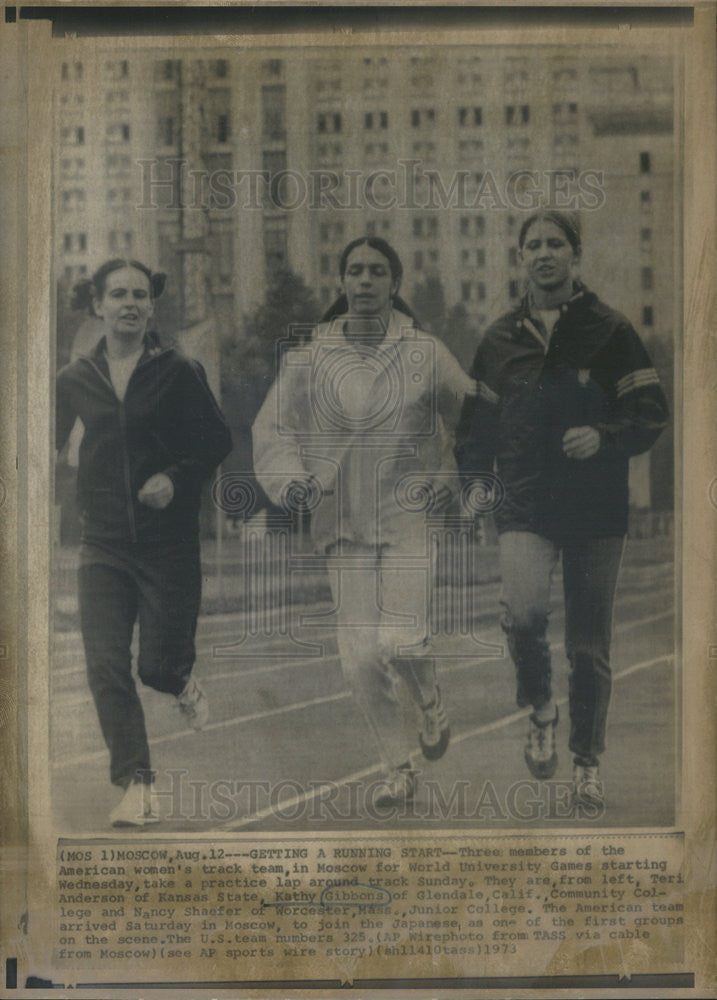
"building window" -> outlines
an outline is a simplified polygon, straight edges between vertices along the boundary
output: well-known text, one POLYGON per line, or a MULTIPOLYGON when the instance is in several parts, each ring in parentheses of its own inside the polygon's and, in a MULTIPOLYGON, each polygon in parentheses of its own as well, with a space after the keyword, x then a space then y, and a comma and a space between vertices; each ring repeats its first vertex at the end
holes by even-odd
POLYGON ((415 270, 423 270, 423 252, 419 250, 414 252, 414 262, 413 260, 415 270))
POLYGON ((653 326, 653 310, 652 306, 644 306, 642 312, 643 326, 653 326))
POLYGON ((110 252, 129 252, 132 248, 132 233, 128 231, 120 232, 113 230, 108 233, 108 244, 110 252))
POLYGON ((509 105, 505 107, 505 123, 508 125, 518 124, 516 123, 527 124, 530 120, 530 110, 529 105, 509 105))
POLYGON ((644 190, 640 192, 640 200, 642 208, 649 208, 651 205, 651 192, 648 190, 644 190))
POLYGON ((268 138, 275 139, 283 139, 285 135, 285 95, 286 89, 285 85, 280 84, 262 86, 262 105, 263 135, 268 138))
POLYGON ((340 112, 333 113, 322 113, 317 116, 317 131, 320 133, 334 132, 335 133, 341 132, 342 128, 342 117, 340 112))
POLYGON ((287 168, 287 160, 285 151, 264 151, 262 158, 262 163, 264 172, 269 182, 269 201, 272 206, 281 206, 281 192, 280 188, 282 176, 285 172, 287 168))
POLYGON ((459 126, 470 126, 468 125, 479 126, 482 124, 482 107, 460 107, 458 110, 458 122, 459 126))
POLYGON ((288 256, 287 242, 286 219, 278 219, 271 226, 267 225, 264 232, 265 263, 269 274, 286 268, 288 256))
POLYGON ((417 127, 435 122, 435 108, 425 108, 423 109, 413 109, 410 114, 410 122, 413 127, 417 127))
POLYGON ((226 78, 228 74, 228 64, 226 59, 219 59, 214 61, 213 67, 214 71, 214 75, 218 78, 226 78))
POLYGON ((651 241, 652 237, 652 229, 649 227, 645 227, 641 229, 640 236, 642 242, 647 242, 651 241))
POLYGON ((478 282, 476 288, 478 301, 484 301, 486 297, 486 285, 482 282, 478 282))
POLYGON ((485 250, 481 248, 476 250, 476 266, 480 268, 485 267, 486 259, 485 250))
POLYGON ((461 299, 464 303, 470 301, 471 297, 471 283, 468 281, 462 281, 461 284, 461 299))
POLYGON ((170 81, 174 79, 175 73, 175 64, 173 60, 165 60, 163 64, 162 71, 162 78, 166 81, 170 81))
POLYGON ((277 59, 263 61, 261 69, 264 75, 270 77, 280 77, 282 73, 283 65, 282 61, 277 59))
POLYGON ((160 120, 159 127, 159 141, 161 145, 168 146, 172 146, 174 143, 174 117, 168 116, 160 120))
POLYGON ((640 169, 640 173, 645 174, 650 173, 651 167, 651 158, 649 152, 641 152, 639 157, 640 169))
POLYGON ((511 280, 509 283, 509 295, 511 299, 515 299, 519 297, 519 286, 517 280, 511 280))
POLYGON ((122 124, 121 129, 122 141, 130 141, 130 128, 129 124, 122 124))
POLYGON ((508 251, 508 260, 509 266, 514 267, 518 266, 518 261, 517 248, 511 247, 508 251))
POLYGON ((418 217, 414 217, 413 222, 413 233, 414 237, 419 237, 423 235, 423 219, 418 217))
POLYGON ((225 143, 229 141, 229 135, 230 131, 229 118, 228 114, 221 114, 217 116, 216 138, 218 142, 225 143))
POLYGON ((320 275, 326 275, 330 274, 330 256, 326 253, 322 253, 320 256, 320 275))
POLYGON ((85 141, 85 131, 83 126, 78 126, 75 130, 75 145, 83 145, 85 141))
POLYGON ((646 291, 652 290, 653 286, 653 272, 651 267, 647 266, 641 269, 641 288, 646 291))
POLYGON ((71 233, 65 233, 63 242, 64 252, 71 252, 73 245, 73 238, 71 233))
POLYGON ((369 130, 373 128, 373 112, 367 112, 364 117, 364 128, 369 130))

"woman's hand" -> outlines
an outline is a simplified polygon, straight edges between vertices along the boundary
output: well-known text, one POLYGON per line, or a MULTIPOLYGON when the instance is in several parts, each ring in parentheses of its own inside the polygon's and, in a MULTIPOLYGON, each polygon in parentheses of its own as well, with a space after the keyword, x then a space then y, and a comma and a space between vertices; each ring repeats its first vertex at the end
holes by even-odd
POLYGON ((172 500, 174 495, 174 486, 169 476, 164 473, 157 473, 150 477, 141 488, 138 493, 138 501, 151 508, 159 510, 166 508, 172 500))
POLYGON ((583 460, 591 457, 599 450, 601 441, 599 432, 596 428, 589 426, 569 428, 565 433, 562 442, 564 454, 569 458, 583 460))

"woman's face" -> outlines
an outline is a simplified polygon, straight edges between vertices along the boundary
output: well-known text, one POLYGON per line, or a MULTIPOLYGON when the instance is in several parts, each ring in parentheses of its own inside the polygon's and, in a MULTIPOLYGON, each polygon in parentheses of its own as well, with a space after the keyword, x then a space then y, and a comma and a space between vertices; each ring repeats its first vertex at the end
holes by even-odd
POLYGON ((111 272, 106 278, 104 292, 101 299, 94 300, 94 310, 114 335, 129 340, 144 334, 149 319, 153 312, 153 304, 148 277, 141 271, 132 267, 125 267, 111 272))
POLYGON ((573 267, 580 256, 573 248, 563 230, 553 222, 540 219, 533 223, 527 231, 521 253, 521 258, 525 267, 528 279, 533 286, 542 290, 549 291, 559 288, 563 285, 571 285, 573 276, 573 267))
POLYGON ((349 312, 358 315, 374 315, 383 313, 390 308, 392 296, 397 291, 398 283, 392 277, 388 260, 382 253, 366 244, 361 244, 353 249, 347 258, 345 274, 342 280, 343 288, 348 300, 349 312))

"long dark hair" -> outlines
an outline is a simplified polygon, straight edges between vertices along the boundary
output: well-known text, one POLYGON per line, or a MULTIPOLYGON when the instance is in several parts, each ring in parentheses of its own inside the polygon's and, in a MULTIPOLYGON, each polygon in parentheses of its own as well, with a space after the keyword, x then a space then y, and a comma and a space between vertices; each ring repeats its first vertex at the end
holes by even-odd
POLYGON ((94 273, 90 278, 83 279, 74 285, 72 294, 71 307, 76 310, 84 310, 95 316, 94 301, 102 298, 105 292, 107 278, 112 272, 125 268, 134 268, 144 273, 148 280, 151 299, 155 301, 162 293, 166 283, 166 275, 161 272, 152 272, 150 268, 138 260, 121 258, 113 258, 104 262, 94 273))
MULTIPOLYGON (((387 241, 380 237, 367 235, 353 240, 344 248, 339 261, 339 273, 341 280, 345 276, 348 258, 353 250, 362 245, 366 245, 382 254, 388 261, 392 279, 400 286, 403 274, 403 267, 397 252, 387 241)), ((345 293, 341 293, 323 315, 320 322, 325 323, 338 316, 348 313, 348 300, 345 293)), ((393 307, 410 317, 416 326, 420 326, 419 320, 405 301, 396 294, 393 298, 393 307)))

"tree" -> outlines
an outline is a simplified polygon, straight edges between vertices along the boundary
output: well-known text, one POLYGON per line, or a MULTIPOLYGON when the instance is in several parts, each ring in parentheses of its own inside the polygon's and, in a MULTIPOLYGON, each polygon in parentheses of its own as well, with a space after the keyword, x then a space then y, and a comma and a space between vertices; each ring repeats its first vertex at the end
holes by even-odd
POLYGON ((287 340, 298 343, 307 339, 320 316, 321 310, 313 294, 301 277, 290 271, 281 271, 273 275, 264 301, 252 315, 245 317, 243 336, 228 338, 221 344, 222 408, 233 432, 234 449, 225 466, 247 471, 252 469, 251 426, 276 376, 277 350, 280 341, 287 340))
POLYGON ((446 308, 445 297, 441 280, 438 276, 428 275, 423 282, 414 286, 411 304, 424 328, 438 336, 442 333, 445 320, 446 308))
POLYGON ((660 436, 650 452, 650 473, 652 506, 654 511, 672 511, 674 503, 674 439, 672 422, 675 418, 674 403, 674 353, 672 337, 653 335, 645 340, 645 345, 659 377, 669 405, 671 414, 671 422, 660 436))
POLYGON ((465 369, 469 370, 473 362, 478 341, 476 328, 471 322, 464 304, 459 302, 451 308, 446 317, 442 334, 442 338, 450 350, 465 369))

